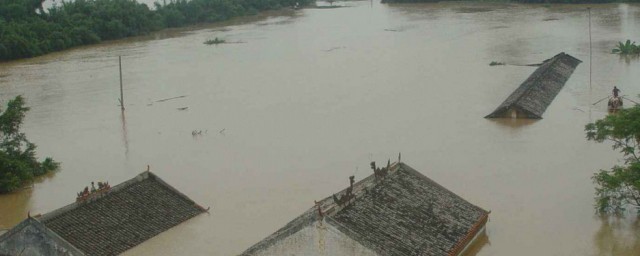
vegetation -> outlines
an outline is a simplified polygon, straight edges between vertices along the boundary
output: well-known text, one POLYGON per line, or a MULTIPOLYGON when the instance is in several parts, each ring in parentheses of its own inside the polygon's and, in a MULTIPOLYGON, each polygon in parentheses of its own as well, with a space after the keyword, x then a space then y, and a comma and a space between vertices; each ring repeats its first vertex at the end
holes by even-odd
POLYGON ((500 62, 492 61, 489 65, 491 66, 504 65, 506 64, 502 62, 500 62))
POLYGON ((297 2, 302 5, 310 4, 313 0, 166 0, 161 4, 156 2, 153 11, 147 5, 139 3, 134 0, 80 0, 64 1, 45 11, 42 7, 42 0, 1 0, 0 5, 0 60, 7 60, 31 57, 65 49, 76 46, 97 43, 102 41, 147 34, 164 28, 185 26, 195 24, 222 21, 238 16, 255 14, 260 11, 292 6, 297 2))
POLYGON ((35 177, 57 169, 59 164, 50 158, 46 158, 43 162, 38 162, 35 156, 36 145, 28 141, 24 133, 20 132, 20 127, 23 121, 25 114, 29 109, 25 104, 23 97, 18 96, 14 99, 9 101, 6 110, 0 116, 0 193, 9 192, 13 191, 19 188, 26 182, 30 181, 35 177))
POLYGON ((628 39, 625 43, 619 42, 618 43, 617 48, 612 49, 612 53, 617 53, 623 55, 635 55, 640 54, 640 45, 636 45, 636 43, 629 40, 628 39))
MULTIPOLYGON (((482 2, 513 2, 517 3, 538 4, 544 4, 545 7, 549 7, 552 4, 579 4, 592 3, 596 4, 603 3, 630 2, 628 3, 638 2, 638 0, 622 0, 624 1, 616 0, 476 0, 482 2)), ((441 0, 382 0, 382 3, 410 3, 441 2, 441 0)), ((455 1, 453 0, 447 0, 450 1, 455 1)))
POLYGON ((215 45, 219 44, 226 43, 226 40, 218 38, 217 36, 215 39, 210 39, 205 41, 204 44, 211 45, 215 45))
POLYGON ((624 165, 616 165, 609 170, 601 170, 594 174, 592 178, 596 186, 596 208, 599 213, 603 213, 623 214, 627 206, 632 206, 640 213, 640 112, 640 104, 630 108, 620 110, 617 114, 608 116, 593 123, 588 124, 585 128, 588 140, 592 140, 600 143, 605 141, 609 141, 613 142, 613 149, 618 150, 624 155, 624 165))

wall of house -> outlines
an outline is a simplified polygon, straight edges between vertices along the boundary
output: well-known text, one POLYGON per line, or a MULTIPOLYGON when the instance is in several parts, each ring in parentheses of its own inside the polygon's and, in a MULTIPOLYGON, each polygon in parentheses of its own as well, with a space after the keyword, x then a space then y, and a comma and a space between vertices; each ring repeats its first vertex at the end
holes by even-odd
POLYGON ((365 247, 337 230, 336 228, 325 222, 315 222, 290 236, 261 251, 252 254, 258 256, 273 256, 277 255, 296 256, 307 255, 328 256, 339 255, 362 256, 377 256, 375 252, 365 247))

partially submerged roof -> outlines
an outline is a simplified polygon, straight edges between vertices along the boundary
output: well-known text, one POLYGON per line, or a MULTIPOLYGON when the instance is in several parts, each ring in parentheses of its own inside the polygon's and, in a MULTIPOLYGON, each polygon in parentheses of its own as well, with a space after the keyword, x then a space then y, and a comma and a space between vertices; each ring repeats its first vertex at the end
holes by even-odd
MULTIPOLYGON (((0 254, 4 253, 2 243, 12 240, 10 236, 13 230, 23 225, 30 225, 45 228, 47 233, 59 238, 61 242, 66 243, 80 252, 72 255, 117 255, 189 219, 206 211, 206 210, 150 172, 144 172, 134 178, 111 188, 108 192, 88 200, 74 203, 36 218, 29 218, 7 233, 0 236, 0 254)), ((68 255, 66 254, 41 254, 45 255, 68 255)))
POLYGON ((66 256, 77 255, 84 255, 82 252, 47 228, 42 223, 31 217, 26 219, 7 232, 0 235, 0 255, 47 255, 62 255, 66 256))
POLYGON ((562 88, 577 66, 581 61, 563 52, 549 59, 544 61, 540 67, 532 74, 495 110, 484 118, 511 118, 514 111, 517 118, 522 118, 541 119, 544 112, 562 88))
MULTIPOLYGON (((324 215, 319 214, 317 207, 313 207, 267 238, 246 250, 242 255, 271 255, 269 248, 276 245, 288 237, 313 224, 319 222, 329 225, 359 244, 371 250, 373 255, 397 256, 410 255, 458 255, 478 233, 484 226, 488 217, 488 212, 470 203, 403 163, 393 165, 386 178, 379 181, 372 175, 355 184, 353 190, 355 197, 351 203, 345 206, 338 206, 330 196, 317 203, 324 215)), ((289 245, 299 251, 299 247, 313 245, 307 241, 306 245, 289 245)), ((345 194, 344 190, 338 194, 345 194)))

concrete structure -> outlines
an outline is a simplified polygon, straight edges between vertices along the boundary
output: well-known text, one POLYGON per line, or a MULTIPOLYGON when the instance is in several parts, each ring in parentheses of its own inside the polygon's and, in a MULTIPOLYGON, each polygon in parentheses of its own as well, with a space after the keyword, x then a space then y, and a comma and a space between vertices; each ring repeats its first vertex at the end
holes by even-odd
POLYGON ((152 173, 147 171, 106 191, 92 194, 89 198, 71 204, 41 216, 29 217, 4 234, 0 235, 0 255, 41 255, 51 256, 62 255, 66 256, 79 255, 117 255, 181 223, 206 211, 187 197, 163 181, 152 173))
POLYGON ((577 66, 581 61, 565 53, 560 53, 552 58, 544 61, 540 67, 531 75, 495 110, 484 118, 520 118, 541 119, 544 112, 563 87, 577 66))
POLYGON ((396 163, 387 167, 339 192, 337 196, 327 197, 274 233, 245 251, 242 255, 354 255, 358 256, 461 255, 479 234, 483 232, 490 213, 470 203, 403 163, 396 163), (349 194, 348 201, 341 200, 349 194))

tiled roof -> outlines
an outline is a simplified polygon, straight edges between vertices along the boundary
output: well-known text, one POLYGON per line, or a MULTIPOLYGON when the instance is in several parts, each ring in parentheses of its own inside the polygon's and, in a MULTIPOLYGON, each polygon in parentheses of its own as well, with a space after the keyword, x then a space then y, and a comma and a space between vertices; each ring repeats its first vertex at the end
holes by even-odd
MULTIPOLYGON (((319 215, 317 207, 312 207, 303 214, 260 242, 246 250, 242 255, 253 255, 281 241, 314 222, 322 219, 357 242, 381 255, 387 256, 422 255, 458 255, 488 220, 488 212, 470 203, 403 163, 393 164, 388 175, 379 181, 372 175, 354 184, 353 189, 354 198, 347 206, 338 206, 330 196, 318 202, 318 206, 322 209, 323 217, 319 215)), ((345 194, 346 190, 342 190, 339 195, 345 194)))
POLYGON ((135 178, 113 187, 110 191, 101 197, 84 202, 75 203, 38 218, 41 223, 87 255, 117 255, 201 213, 207 211, 150 172, 144 172, 135 178))
POLYGON ((523 113, 526 118, 538 119, 542 118, 542 115, 553 100, 560 91, 575 69, 581 62, 581 61, 565 53, 560 53, 548 60, 544 61, 542 65, 533 73, 495 110, 484 118, 502 118, 509 117, 509 110, 513 109, 523 113))
POLYGON ((376 186, 369 189, 351 205, 329 217, 327 221, 335 226, 342 232, 382 255, 448 255, 457 245, 488 212, 470 203, 407 166, 401 166, 394 174, 390 175, 376 186))

